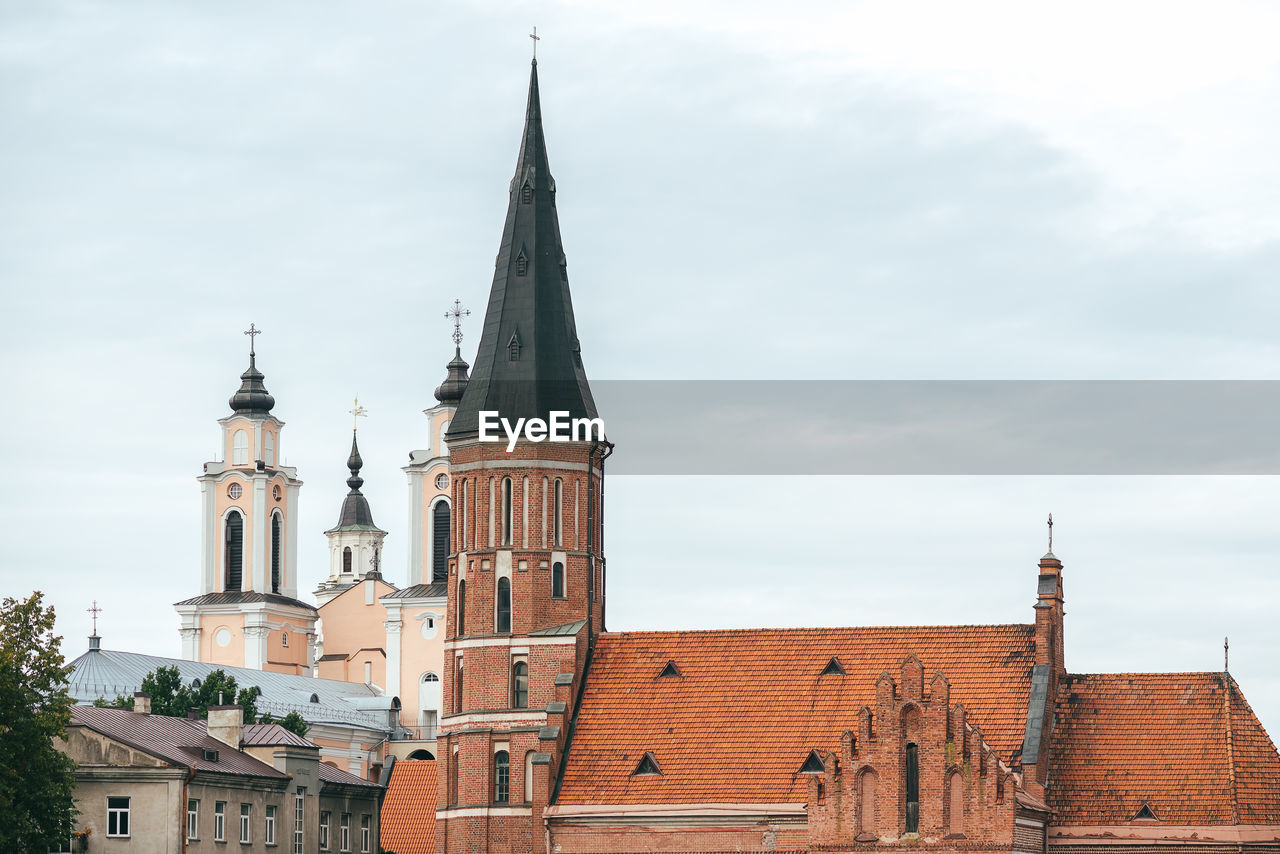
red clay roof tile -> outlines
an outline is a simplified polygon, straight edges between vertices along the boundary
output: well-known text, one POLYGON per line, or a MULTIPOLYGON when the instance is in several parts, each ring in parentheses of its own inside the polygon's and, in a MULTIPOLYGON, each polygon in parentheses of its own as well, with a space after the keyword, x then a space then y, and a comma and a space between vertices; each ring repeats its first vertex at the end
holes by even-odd
POLYGON ((381 811, 381 845, 383 850, 397 854, 435 854, 434 834, 437 784, 437 766, 434 760, 398 760, 394 764, 381 811))

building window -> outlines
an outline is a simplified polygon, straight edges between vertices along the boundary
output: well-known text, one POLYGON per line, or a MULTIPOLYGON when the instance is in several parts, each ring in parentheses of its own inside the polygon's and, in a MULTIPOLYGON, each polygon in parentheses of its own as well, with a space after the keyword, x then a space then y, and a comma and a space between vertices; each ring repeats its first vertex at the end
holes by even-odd
POLYGON ((494 803, 509 803, 509 752, 499 750, 494 755, 494 803))
POLYGON ((266 845, 272 845, 276 844, 276 806, 268 804, 265 808, 265 819, 264 832, 266 845))
POLYGON ((198 809, 199 801, 196 799, 188 799, 187 804, 187 840, 198 840, 198 809))
POLYGON ((367 854, 370 852, 371 838, 371 816, 367 814, 362 816, 361 821, 361 850, 362 854, 367 854))
POLYGON ((519 661, 514 664, 512 671, 512 708, 528 708, 528 664, 523 661, 519 661))
POLYGON ((107 816, 108 822, 107 837, 128 837, 130 833, 130 797, 107 797, 107 816))
POLYGON ((347 813, 341 814, 340 831, 340 850, 346 852, 350 852, 350 824, 351 814, 347 813))
POLYGON ((295 798, 295 820, 294 841, 293 850, 294 854, 304 854, 304 826, 305 800, 306 788, 299 787, 296 791, 295 798))
POLYGON ((238 430, 233 434, 232 449, 232 465, 247 465, 248 461, 248 437, 246 431, 242 430, 238 430))
POLYGON ((510 633, 512 629, 511 622, 511 598, 510 579, 504 577, 498 579, 496 601, 496 633, 510 633))
POLYGON ((562 562, 557 561, 553 563, 551 579, 552 579, 552 589, 551 594, 553 598, 565 598, 564 577, 564 566, 562 562))
POLYGON ((949 778, 948 805, 948 828, 951 834, 961 834, 965 833, 964 810, 964 777, 959 771, 952 773, 949 778))
POLYGON ((533 758, 536 752, 531 750, 527 752, 525 756, 524 783, 523 802, 528 803, 532 803, 532 796, 534 785, 534 769, 533 758))
POLYGON ((872 769, 867 769, 862 773, 859 783, 859 815, 858 826, 861 833, 878 833, 876 810, 876 793, 878 778, 876 772, 872 769))
POLYGON ((509 477, 503 479, 502 486, 502 541, 504 545, 511 545, 513 540, 513 486, 512 481, 509 477))
POLYGON ((279 513, 274 513, 272 517, 271 528, 271 577, 272 593, 280 593, 282 575, 281 558, 282 519, 279 513))
POLYGON ((458 802, 458 753, 455 748, 448 769, 448 803, 455 806, 458 802))
POLYGON ((274 433, 267 431, 264 436, 264 461, 266 466, 274 467, 275 452, 274 445, 274 433))
POLYGON ((231 482, 227 488, 227 495, 232 500, 238 500, 243 494, 243 490, 241 484, 237 482, 231 482))
POLYGON ((243 549, 243 518, 238 510, 233 510, 228 513, 224 523, 224 547, 225 591, 239 592, 242 587, 243 549))
POLYGON ((516 262, 516 275, 522 277, 526 275, 527 271, 527 258, 522 251, 517 257, 516 262))
POLYGON ((918 833, 919 815, 919 773, 917 744, 910 743, 906 746, 905 765, 905 824, 907 833, 918 833))
POLYGON ((453 686, 454 704, 454 711, 460 713, 462 709, 462 705, 463 691, 462 687, 463 671, 463 658, 460 656, 456 658, 455 675, 453 686))
POLYGON ((465 579, 460 579, 457 584, 457 598, 456 613, 457 631, 454 633, 458 636, 465 635, 465 588, 466 584, 465 579))
POLYGON ((289 636, 287 631, 282 631, 281 636, 282 646, 287 648, 289 645, 289 636))
POLYGON ((251 805, 247 803, 242 803, 240 809, 240 842, 247 843, 251 841, 251 805))
POLYGON ((214 822, 214 841, 225 841, 225 828, 226 802, 220 801, 215 803, 214 822))
POLYGON ((435 582, 447 580, 448 569, 447 565, 450 552, 450 504, 444 500, 439 500, 432 510, 432 558, 431 577, 430 581, 435 582))
POLYGON ((347 574, 352 574, 353 559, 351 547, 345 547, 343 551, 342 569, 342 573, 347 574))
POLYGON ((561 545, 562 538, 563 498, 563 484, 562 480, 557 478, 554 484, 554 505, 553 528, 554 543, 557 547, 561 545))
POLYGON ((319 837, 319 846, 320 850, 329 850, 329 834, 331 815, 330 811, 322 811, 320 814, 319 837))
POLYGON ((521 189, 521 204, 528 204, 532 202, 533 194, 533 189, 531 185, 525 182, 521 189))

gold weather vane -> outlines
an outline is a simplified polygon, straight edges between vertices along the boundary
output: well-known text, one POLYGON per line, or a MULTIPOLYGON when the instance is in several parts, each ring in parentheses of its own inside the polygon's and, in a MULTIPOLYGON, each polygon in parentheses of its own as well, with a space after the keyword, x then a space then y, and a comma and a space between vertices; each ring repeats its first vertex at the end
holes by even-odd
POLYGON ((461 330, 461 319, 472 314, 469 310, 463 308, 460 299, 455 299, 453 307, 444 314, 447 319, 453 319, 455 328, 452 337, 456 347, 460 349, 460 345, 463 338, 461 330))
POLYGON ((366 409, 359 404, 357 395, 354 400, 354 408, 348 412, 353 415, 353 433, 357 432, 359 417, 367 417, 368 414, 366 409))
POLYGON ((1052 553, 1053 543, 1053 518, 1051 512, 1048 517, 1048 549, 1049 553, 1052 553))
POLYGON ((255 325, 252 322, 250 328, 242 333, 250 337, 251 341, 251 355, 255 355, 254 350, 255 339, 257 335, 263 334, 261 330, 257 329, 255 325))
POLYGON ((85 609, 92 614, 93 626, 92 635, 97 636, 96 622, 98 614, 101 613, 102 609, 98 607, 95 600, 94 600, 90 609, 85 609))
POLYGON ((541 37, 538 36, 536 32, 536 26, 534 26, 532 33, 528 35, 533 41, 533 58, 536 62, 536 54, 537 42, 541 40, 541 37))

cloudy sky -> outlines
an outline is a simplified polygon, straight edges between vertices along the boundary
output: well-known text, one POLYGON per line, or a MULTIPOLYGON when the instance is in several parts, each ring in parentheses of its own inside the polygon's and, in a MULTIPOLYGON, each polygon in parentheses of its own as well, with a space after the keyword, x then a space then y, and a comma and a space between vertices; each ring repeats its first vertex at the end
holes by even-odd
MULTIPOLYGON (((592 379, 896 379, 1279 380, 1280 86, 1276 7, 1247 3, 849 3, 645 2, 464 4, 443 2, 12 3, 0 1, 0 277, 7 321, 0 356, 5 382, 2 594, 48 593, 73 655, 84 648, 90 601, 100 602, 105 647, 174 655, 180 650, 173 601, 198 593, 199 469, 217 454, 218 425, 245 364, 248 323, 260 326, 259 361, 286 425, 280 451, 304 481, 300 525, 302 587, 312 589, 326 568, 324 531, 339 513, 353 395, 371 410, 360 434, 369 494, 395 578, 404 574, 408 451, 425 444, 424 410, 452 352, 443 312, 455 297, 478 310, 487 296, 526 99, 530 26, 538 26, 543 109, 584 359, 592 379)), ((1075 671, 1221 670, 1223 636, 1232 637, 1231 669, 1272 734, 1280 732, 1278 479, 1274 477, 966 476, 792 477, 758 474, 749 458, 737 477, 616 476, 608 484, 609 628, 1030 622, 1046 514, 1056 514, 1055 550, 1066 564, 1068 666, 1075 671)), ((789 401, 781 394, 768 414, 741 427, 788 443, 789 401)), ((480 323, 472 316, 463 352, 472 354, 480 323)))

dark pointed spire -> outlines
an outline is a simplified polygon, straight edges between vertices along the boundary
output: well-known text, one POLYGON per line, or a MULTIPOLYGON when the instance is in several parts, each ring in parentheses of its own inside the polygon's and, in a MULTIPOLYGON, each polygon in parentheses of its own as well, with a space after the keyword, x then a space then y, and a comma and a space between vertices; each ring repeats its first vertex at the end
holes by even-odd
POLYGON ((350 471, 350 475, 346 482, 351 490, 344 500, 337 525, 328 532, 343 530, 379 530, 374 522, 369 504, 365 496, 359 491, 365 480, 359 476, 363 461, 358 449, 356 431, 354 430, 351 450, 346 464, 350 471))
POLYGON ((555 202, 555 184, 549 169, 541 112, 536 59, 532 65, 524 128, 515 173, 509 188, 509 204, 475 365, 450 426, 449 437, 465 437, 477 434, 479 410, 497 410, 504 419, 547 417, 551 410, 567 411, 571 417, 596 417, 597 413, 583 365, 576 331, 555 202), (515 335, 518 346, 507 346, 515 335))

